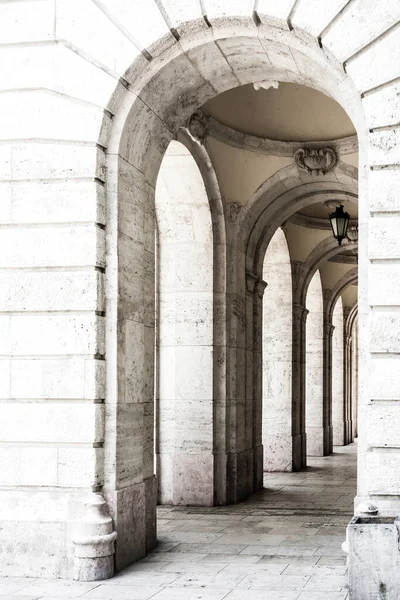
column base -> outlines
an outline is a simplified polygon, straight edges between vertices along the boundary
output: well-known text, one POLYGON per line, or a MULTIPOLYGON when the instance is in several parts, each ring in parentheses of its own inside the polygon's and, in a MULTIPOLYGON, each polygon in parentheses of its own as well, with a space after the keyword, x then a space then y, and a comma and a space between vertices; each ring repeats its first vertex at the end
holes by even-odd
POLYGON ((159 489, 158 496, 161 504, 166 504, 186 506, 218 506, 241 502, 263 488, 263 445, 237 453, 210 455, 205 454, 197 455, 193 454, 189 455, 179 454, 173 456, 165 454, 158 454, 156 458, 159 477, 159 489))
POLYGON ((348 439, 348 422, 340 421, 333 421, 333 446, 343 446, 347 444, 346 439, 348 439))
POLYGON ((311 426, 307 428, 307 452, 308 456, 315 457, 319 457, 324 456, 325 440, 326 434, 323 427, 311 426))
POLYGON ((261 490, 263 486, 263 447, 261 445, 256 448, 243 451, 239 453, 232 453, 228 455, 228 468, 227 472, 228 492, 227 496, 228 502, 234 504, 244 500, 256 492, 261 490))
POLYGON ((159 475, 159 499, 161 504, 165 504, 191 506, 214 506, 214 456, 211 454, 158 454, 156 458, 157 462, 157 472, 159 475))
POLYGON ((107 501, 110 513, 113 519, 117 534, 117 539, 115 545, 115 561, 116 571, 123 569, 146 555, 150 549, 156 545, 156 505, 157 497, 156 492, 157 488, 156 477, 152 476, 141 483, 119 490, 105 492, 104 496, 107 501))
POLYGON ((263 445, 260 445, 254 449, 254 492, 257 492, 263 489, 264 485, 263 484, 263 473, 264 449, 263 445))
POLYGON ((72 540, 76 522, 83 517, 86 511, 85 502, 90 493, 80 492, 31 490, 0 490, 0 525, 2 542, 0 546, 0 576, 33 577, 54 579, 61 578, 74 579, 74 556, 75 546, 72 540))
POLYGON ((268 435, 264 441, 264 453, 263 466, 264 472, 291 472, 293 467, 293 440, 291 435, 268 435))
POLYGON ((307 434, 303 433, 292 437, 293 448, 292 471, 299 471, 307 466, 307 434))
POLYGON ((351 600, 357 600, 371 598, 381 598, 387 600, 395 600, 399 599, 400 581, 400 555, 398 549, 398 538, 399 532, 395 520, 376 517, 354 517, 350 522, 347 528, 348 562, 349 570, 349 592, 351 600))
POLYGON ((307 435, 305 432, 301 434, 301 448, 302 464, 302 468, 306 468, 307 466, 307 435))
POLYGON ((324 437, 324 456, 327 456, 333 453, 333 426, 331 425, 326 425, 328 426, 324 426, 324 431, 323 433, 324 437))
POLYGON ((227 454, 214 454, 214 505, 218 506, 227 505, 227 462, 228 458, 227 454))
POLYGON ((354 441, 353 430, 353 423, 352 419, 345 421, 345 443, 346 445, 351 443, 354 441))

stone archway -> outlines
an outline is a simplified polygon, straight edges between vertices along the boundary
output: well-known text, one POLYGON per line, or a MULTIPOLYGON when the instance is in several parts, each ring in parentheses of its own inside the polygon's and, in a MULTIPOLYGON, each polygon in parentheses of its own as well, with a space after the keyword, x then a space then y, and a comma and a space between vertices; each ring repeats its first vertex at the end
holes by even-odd
MULTIPOLYGON (((145 407, 124 402, 130 365, 125 352, 130 341, 128 323, 139 315, 144 327, 149 327, 155 308, 148 304, 141 314, 130 301, 132 291, 142 293, 153 278, 151 232, 145 240, 139 227, 123 240, 124 214, 133 205, 151 222, 155 181, 161 159, 178 126, 208 97, 235 85, 271 77, 287 78, 317 86, 341 102, 358 128, 361 150, 360 289, 360 339, 364 359, 359 371, 363 382, 360 415, 364 425, 379 415, 386 421, 391 418, 378 406, 367 407, 371 394, 384 399, 393 392, 388 374, 397 369, 398 340, 383 339, 388 328, 399 330, 397 285, 391 286, 390 300, 381 296, 382 282, 398 281, 397 218, 381 214, 397 210, 398 165, 397 98, 398 61, 392 60, 398 53, 397 13, 392 2, 352 3, 343 11, 333 2, 325 11, 304 0, 291 9, 263 7, 263 3, 219 3, 207 2, 204 15, 199 3, 165 3, 163 14, 154 1, 125 4, 105 1, 76 10, 75 3, 59 2, 55 15, 50 2, 43 8, 47 17, 31 25, 28 41, 20 16, 26 3, 4 5, 8 43, 1 50, 5 67, 3 109, 6 120, 3 132, 2 161, 6 190, 10 181, 19 195, 7 199, 1 265, 19 271, 11 279, 11 293, 2 318, 4 370, 13 374, 6 377, 5 398, 32 402, 31 391, 14 387, 22 356, 38 382, 35 396, 47 401, 38 409, 47 425, 46 439, 54 446, 45 449, 48 480, 37 464, 37 451, 18 453, 17 466, 2 495, 4 506, 19 505, 31 527, 32 539, 26 544, 26 531, 14 513, 4 512, 4 534, 18 550, 6 563, 7 574, 20 574, 21 555, 34 554, 36 530, 46 530, 49 538, 61 540, 44 559, 47 575, 70 576, 69 522, 83 513, 78 498, 83 489, 105 492, 119 529, 118 549, 128 562, 144 554, 154 539, 154 489, 152 460, 136 461, 144 448, 141 412, 145 407), (119 172, 123 160, 131 165, 135 174, 133 191, 125 190, 119 172), (62 409, 71 412, 71 430, 61 435, 57 427, 62 409), (135 523, 136 539, 123 533, 124 510, 135 523), (137 429, 131 437, 123 426, 136 410, 137 429), (20 285, 32 290, 31 301, 21 304, 20 285), (367 180, 370 187, 369 209, 373 217, 367 234, 367 180), (60 277, 68 282, 68 293, 53 295, 53 289, 60 290, 60 277), (40 384, 43 370, 56 385, 45 388, 40 384), (52 387, 62 390, 68 406, 61 406, 52 387), (124 455, 128 436, 138 454, 124 455), (66 458, 74 456, 74 470, 65 470, 66 458), (10 97, 18 118, 9 118, 10 97), (366 127, 372 129, 367 157, 366 127), (57 486, 57 494, 40 488, 57 486), (90 294, 70 293, 85 288, 90 294), (29 473, 29 494, 24 488, 29 473), (355 33, 354 23, 364 24, 355 33), (376 357, 390 351, 394 356, 376 357)), ((220 451, 227 465, 226 500, 237 501, 259 487, 260 437, 251 415, 257 415, 261 395, 251 372, 258 346, 253 350, 252 316, 245 332, 246 317, 258 303, 257 285, 246 291, 244 271, 247 233, 236 247, 233 242, 228 254, 238 268, 227 271, 229 302, 226 331, 227 379, 227 410, 228 433, 220 451)), ((384 439, 370 438, 365 425, 360 443, 359 502, 375 495, 383 512, 398 509, 388 481, 394 454, 369 452, 384 439), (379 469, 380 479, 375 483, 374 470, 379 469)), ((144 367, 152 357, 138 346, 134 359, 142 371, 136 388, 146 400, 151 394, 151 378, 144 367)), ((31 412, 12 402, 5 411, 5 431, 31 423, 31 412)), ((4 452, 6 462, 22 439, 17 430, 4 452)), ((43 573, 36 562, 25 560, 29 575, 43 573)), ((31 432, 28 444, 44 443, 31 432)), ((396 439, 391 437, 389 449, 396 447, 396 439)))
MULTIPOLYGON (((227 288, 231 301, 230 315, 227 321, 229 344, 227 348, 227 395, 226 422, 222 424, 225 430, 228 424, 228 444, 222 449, 221 460, 225 460, 227 489, 225 496, 228 502, 237 501, 259 489, 262 484, 262 450, 259 417, 261 413, 261 388, 258 370, 261 354, 260 340, 257 332, 260 312, 260 285, 258 273, 249 268, 251 258, 251 250, 246 239, 246 226, 241 226, 241 218, 235 217, 235 222, 227 221, 227 242, 229 247, 227 288), (229 264, 237 265, 230 269, 229 264), (247 273, 245 278, 245 261, 247 273)), ((165 66, 143 88, 126 117, 126 123, 122 131, 118 151, 121 157, 134 166, 139 178, 146 182, 150 190, 166 145, 169 141, 171 134, 179 125, 183 125, 193 109, 193 102, 200 104, 213 95, 221 82, 221 73, 209 72, 211 88, 192 79, 188 89, 185 79, 185 70, 192 73, 192 68, 183 57, 177 57, 165 66), (172 73, 178 73, 174 88, 167 86, 172 73), (177 93, 181 85, 186 85, 184 95, 177 93), (162 97, 162 106, 157 100, 162 97)), ((229 60, 232 51, 239 46, 242 52, 255 49, 261 43, 251 38, 235 39, 218 42, 229 60)), ((273 72, 263 58, 257 58, 254 67, 246 70, 246 78, 256 77, 263 71, 266 75, 273 72)), ((119 285, 124 287, 123 281, 129 267, 122 256, 120 260, 119 285)), ((119 297, 119 332, 124 330, 124 299, 119 297)), ((124 205, 131 202, 131 198, 119 193, 119 210, 125 210, 124 205)), ((151 269, 144 274, 137 273, 136 285, 143 285, 143 276, 151 278, 151 269)), ((331 93, 338 88, 324 80, 318 83, 319 87, 328 85, 331 93)), ((311 56, 301 56, 306 63, 316 58, 312 50, 311 56)), ((201 121, 196 126, 196 135, 201 135, 201 121)), ((237 64, 238 81, 242 81, 243 76, 237 64)), ((118 509, 114 509, 113 514, 118 526, 118 509)), ((276 48, 276 43, 269 39, 268 47, 276 48)), ((108 496, 110 502, 113 497, 117 499, 118 495, 110 492, 108 496)), ((189 120, 189 130, 195 131, 193 122, 189 120)), ((119 378, 124 380, 124 371, 119 369, 119 378)), ((147 480, 147 471, 142 474, 145 485, 147 480)), ((192 48, 191 61, 195 59, 196 53, 192 48)), ((292 79, 288 70, 285 78, 292 79)), ((200 51, 207 52, 206 44, 200 51)), ((148 353, 146 360, 152 360, 148 353)), ((233 68, 232 58, 229 64, 233 68)))
POLYGON ((213 385, 214 307, 213 284, 214 268, 212 218, 206 190, 196 162, 183 144, 172 141, 163 158, 156 185, 155 212, 158 233, 157 246, 157 325, 156 426, 156 453, 159 496, 161 504, 210 505, 214 504, 214 458, 213 385))

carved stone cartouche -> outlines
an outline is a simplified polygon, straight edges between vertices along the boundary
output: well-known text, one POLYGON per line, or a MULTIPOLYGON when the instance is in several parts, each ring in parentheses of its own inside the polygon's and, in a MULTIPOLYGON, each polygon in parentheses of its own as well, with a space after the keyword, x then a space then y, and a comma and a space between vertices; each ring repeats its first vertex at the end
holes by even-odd
POLYGON ((326 147, 324 148, 303 148, 298 149, 295 153, 294 156, 296 164, 300 169, 311 175, 323 175, 337 164, 337 157, 335 151, 331 148, 326 147))

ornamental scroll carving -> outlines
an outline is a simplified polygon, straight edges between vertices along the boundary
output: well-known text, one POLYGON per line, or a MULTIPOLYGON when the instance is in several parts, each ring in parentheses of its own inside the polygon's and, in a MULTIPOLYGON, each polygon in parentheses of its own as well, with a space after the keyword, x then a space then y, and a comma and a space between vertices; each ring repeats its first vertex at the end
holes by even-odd
POLYGON ((332 148, 324 147, 326 148, 303 148, 298 149, 294 154, 294 158, 297 165, 301 170, 305 171, 310 175, 323 175, 328 171, 334 168, 337 162, 337 156, 335 152, 332 148))
POLYGON ((203 111, 199 109, 192 114, 189 118, 187 122, 187 128, 192 137, 203 145, 205 140, 209 133, 209 117, 203 111))

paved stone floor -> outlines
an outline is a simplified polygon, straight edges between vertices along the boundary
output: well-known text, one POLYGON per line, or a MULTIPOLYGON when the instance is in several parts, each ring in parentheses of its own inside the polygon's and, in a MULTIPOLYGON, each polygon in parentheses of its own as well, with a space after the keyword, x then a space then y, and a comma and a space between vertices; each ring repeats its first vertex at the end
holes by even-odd
POLYGON ((219 508, 193 508, 159 507, 159 545, 147 558, 120 573, 111 580, 93 583, 7 578, 0 579, 0 600, 20 599, 25 600, 79 598, 98 600, 230 600, 345 600, 348 594, 345 557, 341 549, 347 523, 352 515, 352 504, 356 489, 356 462, 355 445, 335 449, 334 456, 309 459, 309 467, 301 473, 266 474, 264 484, 266 489, 245 502, 237 505, 219 508))

